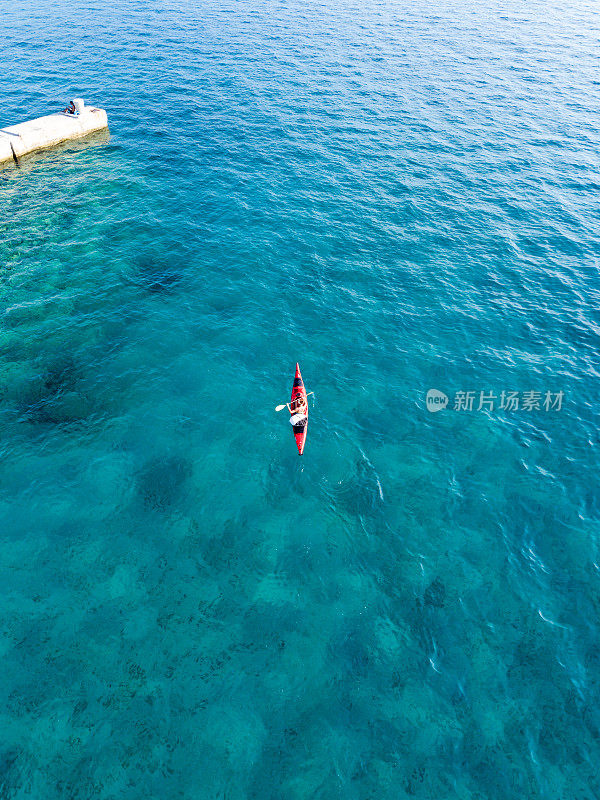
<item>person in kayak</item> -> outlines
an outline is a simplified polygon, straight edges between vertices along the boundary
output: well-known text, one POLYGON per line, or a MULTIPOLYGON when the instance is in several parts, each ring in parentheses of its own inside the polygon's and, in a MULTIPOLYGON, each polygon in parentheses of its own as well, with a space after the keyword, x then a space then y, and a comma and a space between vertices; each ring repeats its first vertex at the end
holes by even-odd
POLYGON ((288 406, 291 414, 290 423, 295 426, 306 424, 307 416, 307 403, 306 398, 302 395, 298 395, 294 401, 288 406))

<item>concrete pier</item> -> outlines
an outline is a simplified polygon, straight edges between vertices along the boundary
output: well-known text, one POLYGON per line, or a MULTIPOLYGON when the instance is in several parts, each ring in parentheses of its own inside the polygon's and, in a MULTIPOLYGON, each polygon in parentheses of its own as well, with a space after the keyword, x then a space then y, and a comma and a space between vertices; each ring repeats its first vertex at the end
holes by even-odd
POLYGON ((78 139, 96 131, 108 128, 108 123, 106 111, 102 109, 84 105, 82 100, 77 99, 73 101, 78 112, 78 114, 56 113, 8 127, 0 129, 0 164, 11 161, 17 163, 19 158, 28 153, 46 149, 73 139, 78 139))

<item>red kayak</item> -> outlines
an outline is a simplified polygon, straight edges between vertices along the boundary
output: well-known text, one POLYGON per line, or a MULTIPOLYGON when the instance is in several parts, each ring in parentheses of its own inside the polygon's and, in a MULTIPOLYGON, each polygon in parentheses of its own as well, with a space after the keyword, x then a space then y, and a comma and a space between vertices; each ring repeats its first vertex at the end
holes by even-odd
POLYGON ((297 362, 291 397, 290 408, 292 412, 291 419, 295 416, 300 416, 295 412, 298 410, 299 400, 303 398, 305 410, 301 414, 305 417, 299 420, 297 424, 293 424, 293 430, 299 454, 303 454, 307 434, 308 422, 308 412, 307 395, 300 371, 299 366, 297 362))

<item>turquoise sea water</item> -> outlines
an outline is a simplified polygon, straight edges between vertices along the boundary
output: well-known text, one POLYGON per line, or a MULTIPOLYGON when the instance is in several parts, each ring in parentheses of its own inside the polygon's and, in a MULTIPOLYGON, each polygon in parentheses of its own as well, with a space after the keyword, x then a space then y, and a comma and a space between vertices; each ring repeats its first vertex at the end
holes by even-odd
POLYGON ((112 134, 30 158, 0 171, 0 655, 0 798, 284 799, 533 798, 590 800, 600 796, 600 500, 598 495, 600 87, 600 13, 593 3, 334 2, 188 2, 169 0, 42 3, 3 9, 0 126, 50 112, 78 94, 108 110, 112 134), (288 420, 273 408, 288 399, 296 360, 315 399, 304 458, 298 458, 288 420), (565 392, 561 409, 499 409, 500 393, 565 392), (448 409, 429 414, 424 397, 431 387, 449 395, 448 409), (454 411, 455 395, 474 391, 473 411, 454 411), (494 407, 478 410, 481 391, 498 395, 494 407))

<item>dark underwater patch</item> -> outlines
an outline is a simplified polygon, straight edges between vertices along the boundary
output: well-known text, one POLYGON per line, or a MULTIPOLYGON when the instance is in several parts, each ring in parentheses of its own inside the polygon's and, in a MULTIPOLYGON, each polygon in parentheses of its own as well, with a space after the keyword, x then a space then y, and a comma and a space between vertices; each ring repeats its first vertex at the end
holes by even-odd
POLYGON ((77 366, 74 358, 70 354, 66 354, 53 358, 47 365, 43 375, 43 386, 45 393, 45 397, 54 397, 58 394, 72 389, 77 381, 77 366))
POLYGON ((76 390, 79 379, 79 366, 70 353, 51 358, 36 376, 15 387, 8 387, 7 396, 13 395, 18 414, 25 421, 37 424, 70 424, 86 420, 92 412, 94 404, 88 394, 76 390))
POLYGON ((364 678, 375 673, 377 664, 377 656, 372 625, 372 618, 364 618, 350 620, 341 625, 340 629, 332 638, 329 644, 328 649, 332 660, 341 674, 350 675, 355 679, 364 678))
POLYGON ((174 257, 162 254, 147 253, 139 256, 133 268, 133 275, 132 279, 135 284, 144 288, 151 293, 167 293, 172 292, 180 285, 184 278, 184 271, 178 266, 174 257))
POLYGON ((146 463, 138 478, 138 490, 146 509, 164 511, 174 505, 181 495, 185 484, 192 473, 192 460, 179 456, 166 456, 153 459, 146 463))
POLYGON ((372 515, 378 511, 382 504, 381 487, 376 473, 370 462, 363 458, 357 461, 355 474, 344 481, 340 487, 334 490, 336 504, 340 505, 346 512, 356 516, 365 515, 372 515))
POLYGON ((427 606, 439 609, 444 607, 446 599, 446 589, 444 584, 439 577, 436 577, 424 592, 424 604, 427 606))
POLYGON ((51 358, 41 366, 38 374, 17 388, 17 400, 20 410, 26 414, 28 410, 54 400, 63 394, 73 390, 78 380, 76 362, 69 353, 51 358))
POLYGON ((0 797, 3 800, 11 798, 16 796, 21 784, 21 771, 19 765, 19 751, 15 748, 10 748, 5 750, 0 751, 0 797))
POLYGON ((440 578, 436 577, 427 587, 422 598, 415 597, 409 620, 410 629, 416 642, 421 650, 424 656, 431 653, 434 648, 434 641, 440 644, 445 640, 446 620, 446 614, 437 613, 446 605, 446 586, 440 578))
POLYGON ((204 544, 201 554, 206 565, 212 569, 219 571, 231 569, 239 561, 240 552, 238 543, 247 526, 245 522, 241 522, 231 519, 225 522, 222 529, 216 535, 209 538, 204 544))
POLYGON ((54 400, 41 402, 25 409, 24 415, 28 422, 39 424, 58 425, 67 425, 84 422, 90 415, 92 411, 92 403, 86 394, 69 393, 54 400))
POLYGON ((242 627, 244 634, 244 641, 252 642, 252 649, 280 652, 285 649, 288 636, 301 628, 304 622, 304 616, 296 607, 289 603, 271 603, 261 602, 254 603, 248 607, 243 616, 242 627))

